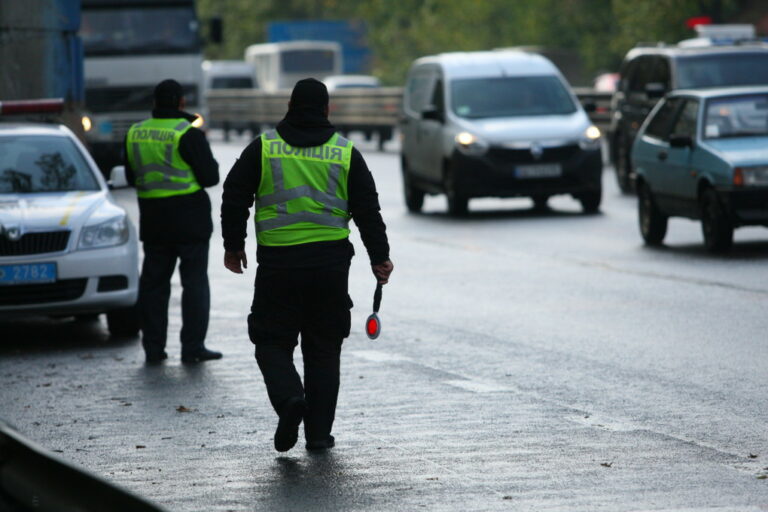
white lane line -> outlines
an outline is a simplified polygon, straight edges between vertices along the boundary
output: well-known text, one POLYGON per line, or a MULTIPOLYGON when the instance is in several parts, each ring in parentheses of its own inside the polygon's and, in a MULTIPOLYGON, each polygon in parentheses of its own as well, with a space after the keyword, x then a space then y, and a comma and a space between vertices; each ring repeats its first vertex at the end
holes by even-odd
POLYGON ((476 393, 482 393, 505 392, 513 391, 511 388, 499 385, 488 381, 470 380, 450 380, 445 382, 446 384, 476 393))

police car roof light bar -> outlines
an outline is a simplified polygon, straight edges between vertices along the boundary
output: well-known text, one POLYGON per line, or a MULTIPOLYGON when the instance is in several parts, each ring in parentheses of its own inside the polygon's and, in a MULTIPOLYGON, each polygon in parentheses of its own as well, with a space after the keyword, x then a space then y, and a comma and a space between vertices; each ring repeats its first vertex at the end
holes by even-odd
POLYGON ((0 101, 0 115, 13 115, 45 113, 61 113, 64 108, 64 100, 61 98, 51 98, 49 99, 19 100, 7 101, 0 101))

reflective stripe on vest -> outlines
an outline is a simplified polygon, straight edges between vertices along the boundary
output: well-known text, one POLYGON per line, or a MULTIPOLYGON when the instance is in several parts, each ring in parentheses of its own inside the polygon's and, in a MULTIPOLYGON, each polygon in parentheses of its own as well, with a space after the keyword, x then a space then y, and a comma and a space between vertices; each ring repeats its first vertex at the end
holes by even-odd
POLYGON ((179 140, 192 126, 186 119, 166 119, 152 118, 132 126, 129 130, 127 138, 128 159, 136 177, 137 196, 141 198, 162 198, 193 193, 201 189, 190 166, 181 157, 179 150, 179 140))
POLYGON ((292 147, 282 140, 274 129, 262 134, 262 177, 256 199, 257 208, 255 217, 258 243, 262 245, 294 245, 318 241, 329 241, 347 238, 349 234, 348 192, 347 184, 352 148, 351 142, 336 133, 326 144, 314 147, 292 147))

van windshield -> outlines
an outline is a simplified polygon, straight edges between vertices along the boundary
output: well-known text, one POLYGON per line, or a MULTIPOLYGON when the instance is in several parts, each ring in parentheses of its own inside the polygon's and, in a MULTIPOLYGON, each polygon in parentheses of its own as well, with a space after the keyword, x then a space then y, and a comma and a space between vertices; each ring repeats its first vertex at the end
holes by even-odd
POLYGON ((454 113, 461 117, 474 119, 500 117, 561 115, 572 114, 577 110, 571 96, 559 78, 555 76, 516 76, 507 77, 456 79, 451 82, 451 106, 454 113))

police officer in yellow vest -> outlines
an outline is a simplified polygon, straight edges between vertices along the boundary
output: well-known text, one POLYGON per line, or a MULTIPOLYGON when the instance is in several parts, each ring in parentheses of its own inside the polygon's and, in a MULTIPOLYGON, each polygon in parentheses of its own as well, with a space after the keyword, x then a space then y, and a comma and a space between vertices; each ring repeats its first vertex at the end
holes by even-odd
POLYGON ((242 273, 248 262, 244 250, 249 209, 254 204, 258 263, 254 297, 248 321, 249 334, 271 403, 279 418, 274 441, 277 451, 287 451, 296 444, 300 424, 303 419, 307 450, 322 450, 332 447, 335 441, 331 434, 339 387, 339 366, 342 341, 349 335, 351 301, 348 294, 348 271, 354 251, 348 239, 350 218, 355 221, 367 250, 374 275, 382 283, 386 283, 393 267, 389 257, 389 247, 373 178, 362 156, 349 140, 338 134, 328 120, 328 91, 322 83, 312 78, 298 81, 292 92, 287 114, 275 129, 265 132, 245 149, 225 180, 221 216, 225 250, 225 267, 236 273, 242 273), (304 383, 293 365, 293 353, 300 334, 304 365, 304 383))
POLYGON ((171 278, 178 259, 182 288, 182 323, 181 334, 182 362, 189 363, 221 358, 221 353, 207 349, 204 344, 208 325, 210 296, 207 272, 209 240, 212 233, 211 207, 210 200, 204 189, 219 182, 218 166, 203 132, 192 125, 197 117, 184 112, 183 88, 175 80, 165 80, 156 86, 154 93, 154 107, 151 118, 133 125, 127 133, 125 147, 126 174, 130 184, 136 187, 140 214, 140 237, 143 242, 144 258, 139 287, 139 305, 142 321, 142 341, 148 363, 159 363, 168 357, 165 351, 171 278))

